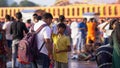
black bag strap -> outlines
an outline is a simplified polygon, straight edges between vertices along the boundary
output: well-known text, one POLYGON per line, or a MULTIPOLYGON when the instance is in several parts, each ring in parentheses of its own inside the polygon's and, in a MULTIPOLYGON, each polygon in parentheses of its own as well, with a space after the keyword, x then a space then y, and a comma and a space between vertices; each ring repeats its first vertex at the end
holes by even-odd
POLYGON ((40 46, 40 50, 39 48, 38 51, 39 53, 42 49, 45 43, 45 41, 44 41, 41 47, 40 46))

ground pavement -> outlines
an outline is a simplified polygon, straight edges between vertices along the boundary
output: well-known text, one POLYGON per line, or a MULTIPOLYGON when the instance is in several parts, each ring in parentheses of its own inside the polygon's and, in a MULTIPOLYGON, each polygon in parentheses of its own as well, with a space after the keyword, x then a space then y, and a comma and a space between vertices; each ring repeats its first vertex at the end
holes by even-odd
POLYGON ((90 62, 84 61, 73 60, 69 60, 69 68, 97 68, 97 66, 96 62, 92 62, 94 61, 90 62))

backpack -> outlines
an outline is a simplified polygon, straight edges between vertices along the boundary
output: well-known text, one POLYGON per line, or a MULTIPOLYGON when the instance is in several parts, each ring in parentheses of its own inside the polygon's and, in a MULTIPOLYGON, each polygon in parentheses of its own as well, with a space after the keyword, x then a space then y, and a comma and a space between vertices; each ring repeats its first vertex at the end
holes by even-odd
POLYGON ((30 62, 34 62, 34 59, 35 61, 37 57, 45 42, 43 43, 40 49, 38 49, 37 44, 37 36, 36 38, 37 33, 39 33, 42 28, 48 25, 46 24, 41 25, 38 29, 38 30, 33 32, 27 33, 27 35, 21 40, 20 41, 18 45, 18 61, 22 64, 29 64, 30 62))

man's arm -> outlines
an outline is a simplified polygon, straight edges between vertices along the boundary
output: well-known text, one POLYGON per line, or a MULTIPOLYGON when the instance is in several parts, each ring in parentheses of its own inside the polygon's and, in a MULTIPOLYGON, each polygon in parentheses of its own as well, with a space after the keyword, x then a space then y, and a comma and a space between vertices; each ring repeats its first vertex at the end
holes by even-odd
POLYGON ((28 30, 26 26, 25 27, 25 23, 23 26, 25 33, 28 33, 28 30))
POLYGON ((108 22, 103 26, 102 31, 105 32, 106 32, 105 27, 110 23, 108 22))
POLYGON ((50 28, 46 26, 46 27, 43 33, 44 39, 44 41, 46 45, 45 45, 48 52, 48 54, 51 60, 53 59, 52 54, 52 50, 53 52, 52 47, 51 34, 51 29, 50 28))
POLYGON ((12 25, 11 23, 10 30, 10 34, 13 34, 12 25))
POLYGON ((49 56, 50 55, 52 54, 52 44, 50 40, 51 39, 45 39, 46 48, 47 48, 49 56))

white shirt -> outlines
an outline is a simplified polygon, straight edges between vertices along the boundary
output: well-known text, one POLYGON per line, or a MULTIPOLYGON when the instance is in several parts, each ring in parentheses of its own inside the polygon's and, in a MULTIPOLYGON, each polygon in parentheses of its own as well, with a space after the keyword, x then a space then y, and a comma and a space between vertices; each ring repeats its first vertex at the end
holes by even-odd
MULTIPOLYGON (((40 49, 44 41, 44 39, 50 39, 51 37, 51 30, 49 26, 45 26, 37 35, 37 39, 38 49, 40 49)), ((35 31, 42 25, 47 23, 43 22, 45 21, 40 20, 38 23, 35 23, 34 28, 35 31)), ((48 52, 45 45, 44 45, 40 52, 45 54, 48 55, 48 52)))
POLYGON ((72 22, 70 27, 71 29, 71 36, 72 38, 76 38, 79 32, 78 23, 76 22, 72 22))
POLYGON ((101 32, 102 30, 102 29, 106 23, 102 23, 97 26, 101 32))
POLYGON ((6 31, 6 39, 8 40, 12 40, 12 35, 10 33, 10 27, 12 22, 8 21, 10 22, 5 22, 2 28, 2 29, 6 31))
POLYGON ((102 29, 105 26, 105 28, 104 29, 106 30, 106 32, 103 32, 103 36, 104 38, 108 38, 109 36, 107 33, 108 30, 109 30, 109 26, 110 26, 110 24, 106 25, 107 22, 102 23, 101 25, 99 25, 100 29, 102 29), (106 26, 105 25, 106 25, 106 26))

